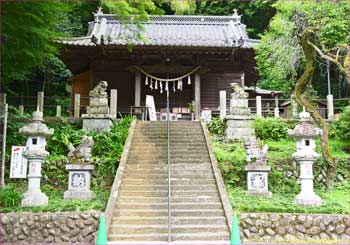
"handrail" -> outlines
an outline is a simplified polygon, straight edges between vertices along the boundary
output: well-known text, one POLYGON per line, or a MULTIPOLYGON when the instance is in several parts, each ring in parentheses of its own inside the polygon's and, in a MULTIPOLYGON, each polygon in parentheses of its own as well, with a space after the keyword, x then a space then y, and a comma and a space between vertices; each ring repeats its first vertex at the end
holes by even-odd
POLYGON ((168 241, 170 244, 171 240, 171 173, 170 154, 170 135, 169 116, 169 90, 167 90, 167 155, 168 173, 168 241))

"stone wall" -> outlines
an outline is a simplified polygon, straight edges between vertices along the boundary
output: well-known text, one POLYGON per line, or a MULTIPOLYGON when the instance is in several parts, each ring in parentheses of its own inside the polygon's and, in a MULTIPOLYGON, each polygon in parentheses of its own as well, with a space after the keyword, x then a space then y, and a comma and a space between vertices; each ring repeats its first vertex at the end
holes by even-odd
POLYGON ((48 212, 48 213, 3 213, 0 214, 1 221, 0 234, 0 244, 6 243, 13 244, 23 244, 46 243, 86 243, 94 243, 97 229, 98 229, 100 213, 98 212, 62 212, 52 213, 48 212))
POLYGON ((267 241, 272 240, 293 240, 297 239, 302 240, 325 239, 334 240, 350 241, 350 215, 311 214, 291 214, 285 213, 281 214, 275 213, 242 213, 240 216, 240 228, 242 237, 251 240, 263 240, 267 241))

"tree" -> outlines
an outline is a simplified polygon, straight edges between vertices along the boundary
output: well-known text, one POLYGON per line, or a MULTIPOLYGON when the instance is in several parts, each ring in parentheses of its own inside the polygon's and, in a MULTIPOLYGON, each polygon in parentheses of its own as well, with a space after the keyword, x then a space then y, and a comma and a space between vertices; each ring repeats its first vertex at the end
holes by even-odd
POLYGON ((291 93, 294 86, 294 98, 300 105, 304 106, 311 114, 313 118, 323 130, 321 143, 322 153, 324 159, 327 165, 327 180, 326 187, 328 191, 332 190, 333 182, 337 165, 337 159, 333 157, 328 144, 328 131, 329 125, 327 121, 322 118, 314 104, 310 103, 310 98, 304 93, 311 84, 317 84, 326 85, 320 80, 314 78, 319 76, 315 72, 316 68, 327 59, 335 64, 335 65, 344 76, 348 78, 349 65, 348 60, 350 60, 349 53, 350 23, 349 13, 350 11, 350 3, 346 1, 297 1, 291 2, 279 1, 274 5, 278 12, 271 22, 269 30, 263 35, 261 42, 256 49, 257 53, 256 59, 259 71, 262 77, 260 84, 264 87, 276 88, 280 87, 287 93, 291 93))

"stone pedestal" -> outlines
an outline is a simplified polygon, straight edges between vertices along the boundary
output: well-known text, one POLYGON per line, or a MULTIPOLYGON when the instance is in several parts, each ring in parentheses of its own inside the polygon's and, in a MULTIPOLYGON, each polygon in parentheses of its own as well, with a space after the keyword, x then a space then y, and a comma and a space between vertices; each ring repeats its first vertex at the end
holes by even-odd
POLYGON ((268 190, 268 173, 271 169, 271 167, 269 166, 264 165, 264 166, 253 164, 248 164, 245 168, 245 169, 248 173, 247 174, 247 183, 248 189, 247 194, 250 195, 269 197, 272 197, 272 193, 268 190))
POLYGON ((112 125, 113 125, 113 121, 110 115, 103 114, 91 115, 83 114, 82 119, 83 117, 83 130, 86 132, 91 131, 100 132, 104 130, 105 130, 109 131, 112 125))
POLYGON ((89 164, 89 165, 72 164, 68 164, 65 169, 69 171, 69 173, 68 190, 64 192, 64 199, 82 199, 91 200, 93 197, 93 193, 90 189, 91 175, 91 171, 94 170, 94 165, 89 164))
POLYGON ((45 151, 40 152, 36 152, 38 155, 30 151, 26 151, 24 155, 28 161, 29 168, 28 177, 28 190, 24 194, 21 202, 21 206, 29 206, 27 207, 36 206, 41 206, 48 205, 48 198, 45 193, 41 192, 40 185, 42 175, 41 174, 42 163, 43 163, 45 158, 49 153, 45 151))
POLYGON ((255 136, 255 131, 253 127, 253 119, 251 116, 243 115, 229 115, 225 117, 226 123, 226 127, 225 132, 227 140, 228 139, 242 139, 255 136))

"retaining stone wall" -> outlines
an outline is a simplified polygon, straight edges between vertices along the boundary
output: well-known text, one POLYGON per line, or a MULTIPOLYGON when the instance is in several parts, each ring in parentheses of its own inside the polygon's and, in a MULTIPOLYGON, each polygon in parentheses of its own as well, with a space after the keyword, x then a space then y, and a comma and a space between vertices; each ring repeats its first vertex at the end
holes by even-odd
POLYGON ((291 214, 285 213, 281 214, 275 213, 242 213, 240 216, 240 228, 242 237, 252 240, 257 240, 261 239, 266 241, 275 240, 293 240, 298 239, 303 240, 322 239, 341 240, 350 242, 350 215, 311 214, 291 214))
MULTIPOLYGON (((0 243, 19 244, 50 243, 78 243, 93 244, 96 236, 99 223, 100 212, 63 212, 49 213, 12 213, 0 214, 1 221, 0 234, 0 243)), ((290 240, 299 239, 304 240, 321 239, 350 241, 350 215, 310 214, 246 213, 240 214, 240 227, 242 239, 271 241, 272 240, 290 240)))
POLYGON ((53 213, 49 212, 47 213, 1 213, 0 216, 1 220, 0 235, 0 243, 19 244, 50 243, 94 243, 96 234, 98 229, 100 213, 98 212, 61 212, 53 213))

